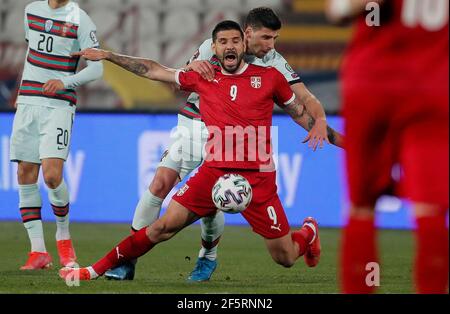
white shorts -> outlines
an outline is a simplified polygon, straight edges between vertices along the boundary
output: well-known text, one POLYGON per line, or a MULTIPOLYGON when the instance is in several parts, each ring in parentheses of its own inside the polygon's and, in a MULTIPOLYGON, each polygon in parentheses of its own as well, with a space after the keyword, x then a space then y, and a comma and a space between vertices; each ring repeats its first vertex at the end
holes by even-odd
POLYGON ((67 159, 69 151, 73 123, 75 113, 69 110, 43 106, 23 104, 18 104, 16 113, 15 113, 11 138, 10 151, 10 161, 23 161, 40 164, 42 159, 53 158, 67 159))
POLYGON ((185 177, 201 164, 203 160, 204 147, 208 137, 208 133, 205 124, 200 120, 188 118, 182 115, 178 115, 178 122, 176 130, 173 134, 172 140, 168 150, 166 150, 162 157, 158 167, 166 167, 174 170, 178 173, 181 180, 185 177))

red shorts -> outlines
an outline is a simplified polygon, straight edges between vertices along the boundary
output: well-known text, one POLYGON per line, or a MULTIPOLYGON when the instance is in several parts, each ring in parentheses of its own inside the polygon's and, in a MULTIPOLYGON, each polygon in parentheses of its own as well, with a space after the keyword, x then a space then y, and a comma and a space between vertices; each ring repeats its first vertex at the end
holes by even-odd
POLYGON ((249 206, 241 213, 252 227, 253 231, 268 239, 279 238, 286 235, 290 232, 290 227, 282 205, 277 194, 276 177, 276 172, 264 172, 233 169, 229 169, 215 168, 202 165, 194 176, 189 179, 186 183, 172 198, 189 210, 202 217, 214 214, 217 210, 212 200, 211 193, 213 187, 217 179, 221 176, 228 173, 235 173, 244 176, 249 182, 252 187, 252 200, 249 206))
POLYGON ((433 95, 426 97, 420 97, 411 89, 411 93, 402 95, 389 95, 373 87, 369 89, 352 89, 343 92, 344 102, 346 163, 348 176, 350 199, 355 206, 373 206, 380 195, 392 190, 393 185, 397 187, 399 196, 404 196, 415 202, 420 202, 440 205, 449 208, 449 115, 448 97, 433 95), (392 170, 397 163, 401 170, 400 182, 394 185, 392 170))

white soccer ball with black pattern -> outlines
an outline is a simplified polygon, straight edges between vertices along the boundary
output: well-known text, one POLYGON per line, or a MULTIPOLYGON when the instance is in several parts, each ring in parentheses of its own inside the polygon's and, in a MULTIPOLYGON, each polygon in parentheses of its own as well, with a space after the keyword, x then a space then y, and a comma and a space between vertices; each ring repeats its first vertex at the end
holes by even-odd
POLYGON ((226 213, 233 213, 231 214, 239 213, 245 210, 251 202, 252 196, 252 188, 246 178, 238 174, 225 174, 216 181, 212 190, 212 199, 216 207, 226 213))

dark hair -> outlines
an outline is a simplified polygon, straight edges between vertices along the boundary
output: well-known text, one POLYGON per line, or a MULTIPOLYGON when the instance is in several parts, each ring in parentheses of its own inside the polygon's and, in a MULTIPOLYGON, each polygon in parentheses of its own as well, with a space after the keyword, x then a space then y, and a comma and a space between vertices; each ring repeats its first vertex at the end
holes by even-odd
POLYGON ((250 26, 255 29, 259 29, 265 27, 274 31, 281 29, 281 22, 277 15, 271 8, 265 7, 258 7, 251 10, 248 14, 245 20, 244 29, 250 26))
POLYGON ((217 24, 214 29, 212 33, 212 38, 214 43, 215 42, 217 38, 217 33, 221 31, 230 30, 238 30, 240 33, 242 40, 244 37, 244 35, 241 27, 237 22, 230 20, 226 20, 217 24))

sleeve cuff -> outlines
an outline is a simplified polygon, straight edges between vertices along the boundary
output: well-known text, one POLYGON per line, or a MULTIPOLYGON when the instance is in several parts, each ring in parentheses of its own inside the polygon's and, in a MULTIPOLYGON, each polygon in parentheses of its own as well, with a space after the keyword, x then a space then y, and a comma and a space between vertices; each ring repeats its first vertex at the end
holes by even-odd
POLYGON ((291 98, 287 101, 282 104, 285 106, 286 106, 290 104, 295 100, 296 97, 297 96, 293 93, 291 98))
POLYGON ((180 79, 179 77, 181 72, 183 72, 183 70, 182 69, 178 69, 177 71, 176 69, 175 76, 175 80, 178 85, 181 86, 180 79))

